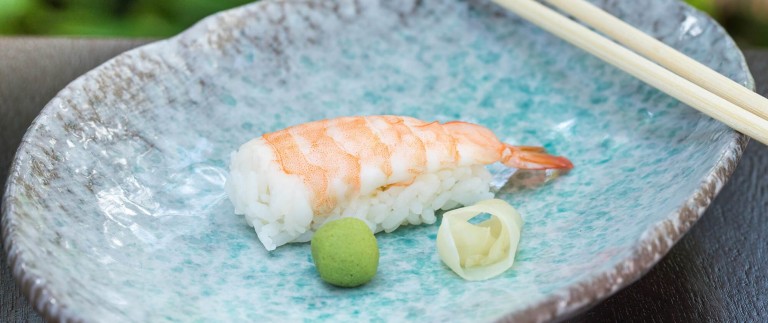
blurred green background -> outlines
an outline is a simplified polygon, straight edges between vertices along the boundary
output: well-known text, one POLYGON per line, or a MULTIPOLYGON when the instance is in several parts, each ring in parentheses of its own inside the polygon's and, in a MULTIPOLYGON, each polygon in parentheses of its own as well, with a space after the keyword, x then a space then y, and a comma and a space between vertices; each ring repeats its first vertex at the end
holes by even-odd
MULTIPOLYGON (((116 37, 166 37, 176 34, 209 14, 251 2, 247 0, 0 0, 0 35, 54 35, 116 37)), ((724 26, 742 48, 759 47, 768 47, 768 0, 686 0, 691 4, 713 16, 724 26)))

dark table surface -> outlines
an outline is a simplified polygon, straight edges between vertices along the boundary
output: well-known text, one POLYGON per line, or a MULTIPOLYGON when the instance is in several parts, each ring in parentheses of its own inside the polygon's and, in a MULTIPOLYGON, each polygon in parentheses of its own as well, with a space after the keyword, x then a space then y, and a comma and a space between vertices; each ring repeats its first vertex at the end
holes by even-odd
MULTIPOLYGON (((572 322, 610 321, 677 322, 721 321, 726 322, 768 322, 768 242, 764 237, 768 232, 768 149, 763 145, 753 141, 749 145, 736 171, 698 223, 681 239, 661 261, 642 278, 594 307, 573 318, 572 322)), ((14 153, 27 127, 45 104, 71 80, 115 55, 146 42, 141 40, 115 40, 28 38, 0 38, 0 184, 4 185, 14 153)), ((0 322, 38 322, 43 320, 22 295, 8 268, 4 251, 2 257, 0 283, 0 322)), ((764 96, 768 95, 768 50, 746 51, 747 60, 757 85, 757 91, 764 96)))

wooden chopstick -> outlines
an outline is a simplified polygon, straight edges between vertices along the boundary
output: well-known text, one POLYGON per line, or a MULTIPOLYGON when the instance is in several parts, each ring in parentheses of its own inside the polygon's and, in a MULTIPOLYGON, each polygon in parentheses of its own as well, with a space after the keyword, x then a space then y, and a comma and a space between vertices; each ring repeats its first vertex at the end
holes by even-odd
POLYGON ((495 0, 493 1, 532 23, 628 73, 667 94, 744 134, 749 136, 763 143, 768 145, 768 121, 749 111, 742 108, 737 105, 666 69, 630 50, 617 44, 580 24, 533 0, 495 0))
POLYGON ((627 47, 700 86, 718 95, 735 104, 756 114, 764 119, 768 119, 768 100, 706 66, 680 52, 588 2, 583 0, 545 0, 550 4, 627 47))

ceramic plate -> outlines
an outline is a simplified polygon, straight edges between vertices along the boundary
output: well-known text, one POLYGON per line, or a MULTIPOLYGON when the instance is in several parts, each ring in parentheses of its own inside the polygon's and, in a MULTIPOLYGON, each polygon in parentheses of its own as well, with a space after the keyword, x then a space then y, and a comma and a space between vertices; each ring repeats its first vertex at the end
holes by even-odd
MULTIPOLYGON (((376 320, 467 321, 503 319, 533 321, 562 318, 595 303, 640 277, 694 224, 733 169, 747 140, 732 130, 485 1, 432 0, 428 1, 288 1, 264 1, 212 16, 178 36, 122 54, 71 83, 48 104, 28 132, 14 162, 4 203, 3 232, 13 271, 33 305, 48 318, 81 321, 223 321, 376 320), (377 236, 382 254, 377 276, 362 288, 342 289, 323 284, 314 270, 308 244, 292 244, 267 253, 243 218, 235 215, 223 189, 230 153, 250 138, 294 124, 338 115, 395 114, 442 121, 463 120, 487 126, 506 142, 542 146, 573 161, 577 167, 567 175, 543 184, 539 172, 520 173, 496 195, 517 207, 526 221, 515 266, 500 277, 480 282, 465 282, 440 262, 435 248, 436 225, 413 226, 377 236)), ((730 38, 711 19, 675 0, 637 1, 603 0, 596 4, 745 85, 753 86, 742 56, 730 38)))

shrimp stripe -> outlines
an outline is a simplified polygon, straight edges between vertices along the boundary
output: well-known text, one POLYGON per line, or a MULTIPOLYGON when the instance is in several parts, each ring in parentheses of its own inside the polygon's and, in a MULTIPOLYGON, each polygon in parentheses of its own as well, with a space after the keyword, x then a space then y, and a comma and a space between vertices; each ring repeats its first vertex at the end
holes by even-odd
POLYGON ((392 175, 392 167, 389 158, 391 154, 387 145, 383 143, 380 139, 373 131, 365 118, 352 118, 348 117, 331 120, 328 125, 327 130, 328 135, 333 139, 339 147, 348 153, 358 158, 360 166, 360 193, 367 195, 386 185, 387 178, 392 175))
MULTIPOLYGON (((325 177, 328 189, 325 196, 321 195, 319 200, 315 201, 323 212, 331 211, 335 206, 338 200, 346 199, 360 191, 360 162, 358 157, 344 151, 327 133, 329 121, 321 121, 305 127, 292 129, 291 133, 302 150, 306 157, 307 161, 323 169, 326 175, 325 177)), ((314 176, 309 174, 305 175, 314 176)))
POLYGON ((262 137, 271 147, 275 154, 277 161, 284 173, 299 176, 302 180, 306 187, 311 187, 315 197, 313 200, 313 210, 325 203, 320 202, 322 196, 327 195, 327 175, 323 168, 309 162, 296 141, 290 133, 286 130, 265 134, 262 137))
POLYGON ((388 146, 382 142, 380 138, 373 132, 365 118, 341 118, 330 121, 327 131, 329 136, 344 150, 351 155, 357 156, 360 160, 361 164, 368 164, 376 166, 387 176, 391 175, 391 165, 389 161, 390 152, 388 146))
POLYGON ((421 122, 421 124, 415 124, 410 126, 424 144, 427 158, 427 171, 431 172, 438 171, 445 168, 457 166, 458 157, 455 139, 447 133, 441 124, 435 121, 430 123, 421 122))
POLYGON ((378 135, 382 142, 388 146, 390 154, 389 159, 392 166, 392 173, 387 180, 388 185, 399 183, 410 183, 416 176, 424 171, 426 167, 426 154, 424 144, 414 135, 412 131, 404 122, 403 118, 391 116, 377 116, 375 117, 368 117, 369 124, 374 132, 378 135))

